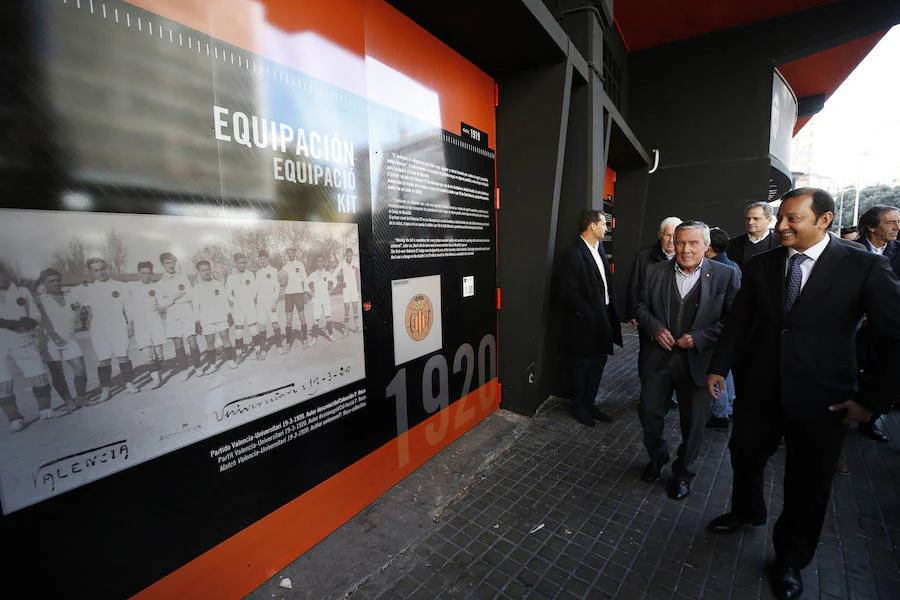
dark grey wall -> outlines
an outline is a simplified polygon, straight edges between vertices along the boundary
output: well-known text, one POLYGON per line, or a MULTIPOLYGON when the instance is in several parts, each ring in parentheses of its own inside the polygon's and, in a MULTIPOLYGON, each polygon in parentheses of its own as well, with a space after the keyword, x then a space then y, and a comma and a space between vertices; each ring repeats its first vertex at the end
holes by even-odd
MULTIPOLYGON (((766 199, 768 186, 769 111, 771 102, 771 62, 765 57, 748 55, 746 50, 726 39, 674 44, 633 54, 630 58, 630 123, 646 147, 660 149, 660 165, 656 172, 647 177, 646 203, 639 224, 618 214, 616 239, 632 246, 615 248, 620 263, 629 264, 635 248, 654 242, 658 222, 669 215, 701 220, 724 228, 734 235, 742 231, 742 207, 751 202, 766 199)), ((634 212, 625 207, 626 199, 617 197, 617 211, 634 212)))
POLYGON ((498 184, 501 190, 501 209, 499 215, 499 286, 502 291, 502 306, 499 316, 500 369, 503 408, 531 415, 545 398, 540 386, 551 291, 551 272, 557 233, 557 215, 561 197, 563 162, 568 122, 573 69, 571 62, 526 71, 498 80, 501 92, 497 115, 498 146, 505 149, 497 154, 498 184))

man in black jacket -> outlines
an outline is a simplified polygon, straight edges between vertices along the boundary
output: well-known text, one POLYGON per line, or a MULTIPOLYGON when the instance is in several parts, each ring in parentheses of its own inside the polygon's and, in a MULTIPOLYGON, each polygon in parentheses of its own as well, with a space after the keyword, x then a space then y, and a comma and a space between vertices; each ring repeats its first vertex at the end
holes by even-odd
MULTIPOLYGON (((900 243, 897 239, 900 232, 900 210, 894 207, 883 205, 876 205, 864 212, 859 219, 859 227, 860 235, 858 239, 868 251, 884 256, 890 263, 893 271, 900 279, 900 243)), ((861 369, 865 370, 875 350, 871 337, 877 333, 865 323, 858 334, 858 357, 861 363, 861 369)), ((858 428, 861 433, 879 443, 886 443, 890 440, 877 424, 881 413, 875 413, 868 422, 860 423, 858 428)), ((866 378, 866 372, 861 375, 866 378)))
MULTIPOLYGON (((647 266, 672 259, 675 255, 674 240, 674 229, 683 221, 677 217, 671 216, 662 220, 657 233, 658 241, 642 248, 635 254, 627 285, 626 304, 626 311, 625 318, 637 328, 636 309, 647 266)), ((639 329, 639 334, 642 345, 646 341, 639 329)))
POLYGON ((783 247, 754 259, 744 271, 742 286, 716 347, 707 378, 709 392, 717 397, 724 375, 734 363, 745 340, 750 348, 775 348, 776 352, 749 352, 741 356, 746 370, 755 374, 758 393, 751 396, 737 395, 730 449, 734 475, 731 511, 713 520, 707 528, 714 533, 732 533, 747 525, 763 525, 768 517, 763 491, 763 474, 766 463, 784 436, 786 449, 783 511, 774 528, 775 561, 769 576, 778 598, 796 598, 803 590, 800 570, 807 566, 814 555, 829 501, 831 484, 847 428, 852 421, 865 421, 889 400, 897 385, 891 368, 900 363, 900 283, 884 259, 845 245, 827 234, 834 212, 834 200, 826 191, 811 187, 789 191, 782 199, 775 230, 783 247), (879 332, 879 364, 872 367, 873 384, 858 393, 855 342, 858 323, 864 313, 879 332))
POLYGON ((579 219, 580 237, 567 252, 560 263, 560 299, 565 312, 565 335, 571 355, 571 410, 576 419, 587 426, 593 426, 597 420, 609 422, 611 418, 596 407, 595 400, 608 355, 613 354, 613 343, 622 346, 621 326, 616 306, 611 270, 602 243, 607 227, 604 215, 598 211, 589 209, 582 212, 579 219))
POLYGON ((773 213, 772 208, 767 202, 754 202, 745 208, 745 221, 746 233, 731 239, 727 248, 727 255, 743 270, 752 257, 780 246, 779 241, 776 235, 769 231, 769 224, 773 213))

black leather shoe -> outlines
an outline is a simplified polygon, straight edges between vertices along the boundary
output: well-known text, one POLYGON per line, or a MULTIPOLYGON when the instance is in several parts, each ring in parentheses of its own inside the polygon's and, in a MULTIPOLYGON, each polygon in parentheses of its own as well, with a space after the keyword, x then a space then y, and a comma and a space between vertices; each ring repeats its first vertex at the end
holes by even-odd
POLYGON ((691 490, 690 485, 690 480, 682 477, 676 476, 670 483, 667 491, 670 498, 679 501, 684 499, 689 496, 691 490))
POLYGON ((889 442, 889 438, 885 434, 880 428, 877 423, 871 422, 867 422, 863 423, 860 423, 858 428, 860 433, 879 443, 885 443, 889 442))
POLYGON ((659 479, 664 464, 651 460, 645 468, 641 476, 641 480, 648 483, 654 482, 659 479))
POLYGON ((746 520, 731 512, 722 515, 712 520, 706 527, 709 532, 720 534, 730 534, 736 532, 744 527, 749 525, 756 526, 764 525, 767 522, 765 517, 753 520, 746 520))
POLYGON ((571 411, 576 420, 577 420, 584 425, 589 427, 593 427, 595 425, 595 421, 586 408, 580 406, 578 407, 573 407, 571 411))
POLYGON ((605 413, 600 410, 595 404, 592 403, 588 405, 587 410, 591 417, 598 422, 612 422, 612 417, 605 413))
POLYGON ((803 591, 803 585, 800 570, 796 568, 787 566, 777 562, 772 565, 770 573, 770 580, 774 594, 779 600, 792 600, 800 597, 803 591))

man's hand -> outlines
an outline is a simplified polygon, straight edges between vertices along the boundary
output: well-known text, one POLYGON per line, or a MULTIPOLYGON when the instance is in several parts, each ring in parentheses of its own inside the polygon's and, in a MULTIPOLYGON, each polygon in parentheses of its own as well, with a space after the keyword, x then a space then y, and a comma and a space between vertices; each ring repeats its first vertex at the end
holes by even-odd
POLYGON ((635 327, 638 327, 639 323, 638 323, 637 319, 633 318, 628 321, 635 327))
POLYGON ((868 422, 873 413, 868 409, 851 400, 847 400, 841 403, 829 406, 829 411, 834 412, 846 409, 847 413, 842 421, 843 424, 848 425, 853 421, 860 422, 868 422))
POLYGON ((666 350, 672 350, 675 343, 675 340, 670 331, 662 327, 658 327, 655 331, 655 341, 666 350))
POLYGON ((707 388, 709 393, 715 400, 719 400, 722 392, 725 388, 725 380, 723 376, 715 374, 707 374, 707 388))
POLYGON ((690 334, 684 334, 675 342, 677 346, 683 349, 689 349, 694 347, 694 340, 690 334))

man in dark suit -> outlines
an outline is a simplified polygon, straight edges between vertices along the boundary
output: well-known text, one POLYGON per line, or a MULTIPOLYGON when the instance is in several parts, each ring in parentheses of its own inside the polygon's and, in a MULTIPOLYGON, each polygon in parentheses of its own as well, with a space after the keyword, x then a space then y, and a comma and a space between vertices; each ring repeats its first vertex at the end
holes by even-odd
MULTIPOLYGON (((729 372, 725 379, 725 386, 720 391, 720 397, 716 399, 711 408, 711 414, 705 427, 727 432, 729 428, 735 394, 735 386, 733 374, 729 372)), ((710 245, 706 253, 706 258, 725 264, 740 272, 739 266, 727 256, 727 247, 730 241, 730 235, 722 229, 715 227, 710 230, 710 245)))
POLYGON ((593 426, 597 420, 609 422, 611 418, 596 407, 595 400, 607 359, 613 352, 613 343, 622 346, 621 325, 616 306, 611 270, 602 243, 607 227, 604 215, 598 211, 589 209, 582 212, 579 219, 580 237, 567 252, 562 261, 559 281, 561 301, 565 311, 565 335, 572 358, 571 375, 571 410, 576 419, 587 426, 593 426))
MULTIPOLYGON (((883 205, 876 205, 864 212, 859 219, 859 227, 860 235, 858 239, 868 251, 884 256, 889 262, 894 273, 900 278, 900 241, 896 241, 900 230, 900 210, 894 207, 883 205)), ((871 337, 875 332, 865 323, 858 334, 858 357, 861 363, 861 369, 866 370, 867 363, 874 353, 874 348, 871 337)), ((878 425, 881 414, 876 412, 868 422, 858 424, 860 433, 880 443, 886 443, 890 440, 878 425)))
MULTIPOLYGON (((625 318, 637 328, 636 309, 647 266, 672 259, 675 255, 674 242, 674 230, 683 221, 679 218, 671 216, 662 220, 657 233, 658 241, 642 248, 635 254, 627 285, 626 304, 626 311, 625 318)), ((642 345, 646 341, 639 329, 642 345)))
POLYGON ((727 249, 728 256, 743 270, 752 257, 778 247, 780 242, 773 232, 769 232, 769 224, 773 215, 772 207, 766 202, 755 202, 745 207, 745 221, 746 233, 731 239, 727 249))
POLYGON ((637 317, 643 332, 651 341, 639 359, 639 374, 642 385, 639 413, 644 434, 644 444, 650 460, 642 475, 643 481, 652 482, 659 478, 663 465, 669 461, 669 450, 663 435, 666 414, 673 391, 677 394, 682 438, 668 491, 670 498, 681 500, 688 496, 694 472, 692 466, 698 455, 712 399, 706 388, 706 373, 715 343, 721 330, 723 317, 728 313, 740 286, 738 270, 717 262, 703 259, 710 242, 708 225, 695 221, 685 221, 675 228, 675 261, 654 264, 648 267, 637 309, 637 317))
POLYGON ((782 199, 775 230, 783 247, 755 258, 745 269, 740 292, 716 347, 707 378, 707 387, 714 396, 745 342, 750 348, 774 348, 778 351, 743 353, 744 369, 755 374, 759 394, 737 397, 730 449, 734 475, 731 511, 713 520, 707 528, 714 533, 732 533, 748 525, 762 525, 768 520, 763 490, 764 466, 784 436, 786 449, 783 511, 774 528, 775 561, 769 575, 778 598, 797 598, 803 589, 800 571, 810 563, 816 549, 829 500, 831 483, 849 422, 866 420, 886 402, 897 386, 891 368, 900 363, 900 284, 884 259, 840 243, 827 234, 834 212, 834 200, 827 192, 812 187, 789 191, 782 199), (880 332, 879 365, 873 368, 873 385, 858 393, 855 342, 859 322, 864 312, 880 332))

